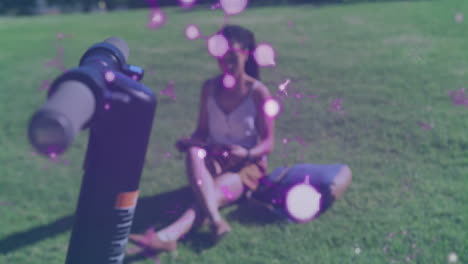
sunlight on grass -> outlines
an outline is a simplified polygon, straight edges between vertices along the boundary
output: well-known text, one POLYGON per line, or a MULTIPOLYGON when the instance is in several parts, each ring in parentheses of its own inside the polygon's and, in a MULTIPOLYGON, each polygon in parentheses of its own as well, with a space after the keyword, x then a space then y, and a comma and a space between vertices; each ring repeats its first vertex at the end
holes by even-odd
MULTIPOLYGON (((391 263, 392 259, 403 260, 411 254, 415 255, 409 263, 446 263, 449 253, 456 252, 459 264, 468 262, 467 204, 468 146, 467 126, 468 108, 453 105, 447 92, 467 86, 468 68, 466 24, 455 21, 457 11, 468 15, 468 6, 462 0, 453 0, 450 4, 440 1, 393 2, 345 5, 272 7, 250 9, 232 20, 253 30, 258 42, 269 42, 277 52, 277 67, 262 69, 260 77, 274 95, 279 84, 290 78, 294 94, 283 102, 284 111, 278 116, 275 149, 269 160, 269 171, 278 166, 302 162, 319 163, 346 162, 353 171, 353 182, 343 198, 328 212, 314 222, 303 225, 264 222, 260 215, 249 215, 243 205, 222 211, 235 230, 218 247, 207 248, 201 238, 181 243, 177 256, 162 255, 161 263, 268 263, 349 263, 391 263), (282 158, 283 138, 301 138, 308 147, 292 142, 282 158), (330 111, 330 106, 340 98, 342 111, 330 111), (297 93, 317 96, 312 98, 294 99, 297 93), (387 238, 389 233, 400 234, 393 241, 387 238), (418 254, 413 253, 412 244, 422 251, 418 254), (432 125, 424 129, 420 122, 432 125), (409 236, 401 235, 405 229, 409 236)), ((158 107, 141 182, 141 198, 147 198, 184 186, 186 182, 183 158, 174 147, 175 139, 192 133, 197 115, 200 86, 204 80, 218 73, 217 63, 208 53, 204 41, 188 41, 183 34, 186 25, 196 23, 205 35, 215 33, 222 21, 221 13, 200 9, 185 13, 173 8, 167 10, 168 19, 164 27, 156 31, 145 28, 149 11, 141 10, 101 14, 19 18, 0 18, 0 77, 2 81, 0 145, 4 148, 0 155, 0 263, 64 263, 74 213, 82 177, 82 164, 87 144, 87 132, 81 133, 64 157, 69 163, 52 163, 32 153, 25 133, 31 114, 45 101, 46 93, 39 89, 43 80, 54 80, 60 71, 43 66, 57 55, 57 33, 70 34, 62 41, 65 67, 75 67, 87 47, 112 35, 117 35, 127 40, 131 49, 129 62, 146 68, 144 83, 158 95, 158 107), (167 87, 174 81, 175 101, 158 93, 167 87)), ((134 263, 152 263, 149 259, 134 263)))

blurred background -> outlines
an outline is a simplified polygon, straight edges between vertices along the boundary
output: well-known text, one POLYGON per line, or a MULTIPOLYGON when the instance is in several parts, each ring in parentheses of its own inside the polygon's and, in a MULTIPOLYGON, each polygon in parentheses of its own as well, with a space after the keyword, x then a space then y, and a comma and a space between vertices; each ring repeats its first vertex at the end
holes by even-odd
MULTIPOLYGON (((175 6, 179 5, 179 1, 175 0, 0 0, 0 14, 15 15, 30 15, 51 14, 77 12, 97 12, 148 7, 155 3, 160 7, 175 6)), ((280 5, 303 4, 308 4, 313 3, 317 4, 334 3, 351 3, 369 1, 369 0, 251 0, 248 5, 253 6, 280 5)), ((206 5, 216 3, 216 0, 196 0, 197 5, 206 5)), ((370 0, 372 2, 377 2, 383 0, 370 0)))
MULTIPOLYGON (((468 263, 468 121, 468 99, 463 88, 468 84, 467 20, 468 0, 434 1, 351 1, 329 2, 254 0, 243 13, 228 18, 228 23, 241 25, 253 31, 258 42, 271 44, 276 53, 276 67, 261 68, 261 79, 275 96, 280 85, 289 80, 288 96, 281 100, 283 110, 277 120, 275 148, 269 159, 269 172, 276 167, 300 163, 347 163, 353 171, 353 181, 341 200, 316 221, 303 225, 273 222, 240 204, 222 211, 234 230, 220 245, 210 249, 201 234, 188 237, 180 246, 177 254, 161 256, 161 263, 264 264, 314 263, 335 264, 358 263, 370 264, 419 263, 468 263)), ((147 72, 142 82, 158 96, 158 106, 140 185, 141 189, 133 231, 140 232, 153 225, 159 228, 173 220, 186 204, 169 207, 167 202, 184 196, 178 191, 187 184, 183 159, 173 145, 178 138, 190 135, 196 124, 200 87, 204 80, 220 73, 216 60, 209 54, 204 39, 188 40, 184 33, 187 25, 196 24, 203 35, 208 36, 219 30, 224 21, 224 11, 211 7, 217 2, 200 0, 192 9, 181 8, 176 1, 157 1, 167 20, 157 28, 147 27, 155 1, 42 1, 0 0, 0 109, 0 264, 21 264, 64 263, 83 173, 82 167, 87 145, 88 130, 83 131, 64 155, 55 159, 47 159, 37 154, 27 140, 27 126, 32 114, 45 102, 50 83, 65 70, 76 66, 88 47, 113 35, 126 39, 130 48, 129 63, 143 67, 147 72)), ((127 263, 153 263, 148 259, 133 259, 127 263)))

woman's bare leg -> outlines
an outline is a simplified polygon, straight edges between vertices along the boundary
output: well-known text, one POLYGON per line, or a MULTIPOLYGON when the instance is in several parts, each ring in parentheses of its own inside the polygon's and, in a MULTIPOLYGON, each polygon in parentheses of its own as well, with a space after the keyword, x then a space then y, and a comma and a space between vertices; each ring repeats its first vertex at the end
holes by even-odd
POLYGON ((244 191, 244 187, 240 175, 236 173, 227 172, 222 175, 218 176, 215 180, 215 184, 216 188, 215 190, 216 194, 216 199, 219 209, 234 202, 241 198, 244 191))
MULTIPOLYGON (((147 237, 143 235, 130 235, 130 239, 138 244, 155 249, 161 249, 161 240, 163 243, 170 242, 174 242, 180 239, 184 235, 190 231, 195 224, 201 224, 204 214, 195 204, 188 209, 173 223, 156 233, 157 238, 153 238, 150 242, 147 237)), ((214 180, 215 190, 215 201, 218 208, 226 206, 238 200, 243 195, 243 185, 239 175, 234 173, 226 173, 221 175, 214 180)))
POLYGON ((343 194, 351 182, 352 178, 352 173, 350 169, 346 164, 345 166, 341 168, 338 174, 335 178, 331 187, 331 189, 332 193, 335 198, 335 199, 339 199, 343 194))
POLYGON ((219 211, 216 199, 215 183, 213 177, 207 169, 204 161, 204 157, 199 154, 203 149, 196 147, 192 147, 187 151, 186 160, 186 166, 189 182, 193 190, 199 206, 206 212, 207 216, 212 223, 217 223, 223 220, 219 211))
MULTIPOLYGON (((230 204, 238 200, 243 195, 243 186, 239 175, 234 173, 226 173, 221 175, 214 180, 215 190, 216 204, 219 209, 230 204)), ((183 215, 170 225, 163 229, 157 232, 160 239, 169 240, 177 240, 185 234, 190 231, 198 217, 198 222, 201 223, 203 218, 201 210, 197 210, 196 205, 194 205, 186 210, 183 215)))
POLYGON ((201 215, 199 211, 197 215, 196 205, 194 205, 188 209, 174 222, 168 226, 161 230, 155 234, 163 241, 176 241, 180 239, 184 234, 188 233, 193 226, 197 217, 201 215))

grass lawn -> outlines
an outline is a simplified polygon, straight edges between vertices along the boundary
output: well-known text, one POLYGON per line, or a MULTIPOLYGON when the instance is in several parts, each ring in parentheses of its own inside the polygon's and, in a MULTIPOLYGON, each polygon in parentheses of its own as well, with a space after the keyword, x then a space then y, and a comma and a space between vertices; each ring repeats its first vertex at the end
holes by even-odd
MULTIPOLYGON (((464 0, 395 2, 343 5, 274 7, 250 9, 228 21, 248 27, 255 32, 257 41, 271 43, 276 50, 278 67, 262 69, 262 80, 274 95, 279 83, 291 78, 290 88, 296 92, 319 97, 297 100, 293 96, 284 100, 284 111, 277 121, 276 148, 270 157, 269 168, 301 162, 320 163, 344 162, 353 169, 353 184, 331 210, 315 221, 304 225, 270 223, 239 205, 222 211, 235 230, 219 245, 209 249, 203 241, 203 235, 191 237, 181 244, 176 254, 160 256, 162 263, 262 263, 347 264, 414 263, 435 264, 446 263, 450 252, 458 254, 458 263, 468 263, 468 109, 453 104, 447 93, 468 84, 468 21, 455 22, 457 12, 468 15, 468 3, 464 0), (332 101, 342 98, 343 113, 328 111, 332 101), (298 137, 309 145, 303 148, 298 142, 283 145, 282 140, 298 137), (432 129, 426 130, 420 127, 420 122, 433 125, 432 129)), ((81 168, 86 148, 87 132, 80 134, 73 146, 63 157, 64 162, 53 163, 33 154, 26 136, 27 124, 32 113, 44 102, 46 93, 39 89, 43 80, 52 80, 61 72, 43 64, 57 56, 57 32, 67 35, 61 42, 66 67, 74 67, 87 47, 112 35, 125 38, 131 49, 129 62, 144 67, 148 72, 143 82, 157 94, 174 81, 176 100, 159 95, 158 108, 141 183, 141 199, 133 230, 140 231, 152 224, 163 225, 169 217, 157 207, 164 202, 157 195, 186 185, 182 156, 172 147, 176 139, 189 134, 195 127, 199 90, 203 80, 218 73, 217 63, 210 56, 202 40, 188 41, 183 34, 186 25, 195 23, 206 36, 216 31, 223 22, 223 13, 206 8, 188 12, 175 9, 165 9, 168 19, 161 29, 153 31, 145 27, 149 11, 143 10, 99 14, 0 19, 0 147, 0 264, 64 263, 83 172, 81 168)), ((130 263, 153 263, 148 258, 130 263)))

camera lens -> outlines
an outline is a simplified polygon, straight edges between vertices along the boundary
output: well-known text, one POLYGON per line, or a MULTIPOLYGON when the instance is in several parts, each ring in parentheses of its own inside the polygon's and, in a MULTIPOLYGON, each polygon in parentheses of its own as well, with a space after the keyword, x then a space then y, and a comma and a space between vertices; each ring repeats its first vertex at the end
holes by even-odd
POLYGON ((66 148, 69 143, 69 138, 70 138, 65 129, 66 119, 59 115, 49 112, 44 111, 38 113, 33 119, 30 125, 29 134, 31 142, 33 145, 41 154, 53 157, 62 153, 66 148))

